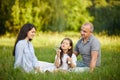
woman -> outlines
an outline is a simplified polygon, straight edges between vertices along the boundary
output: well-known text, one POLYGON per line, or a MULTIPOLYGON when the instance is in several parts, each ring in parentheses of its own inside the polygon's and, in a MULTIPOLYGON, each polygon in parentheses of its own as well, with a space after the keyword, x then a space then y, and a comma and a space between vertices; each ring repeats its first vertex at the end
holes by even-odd
POLYGON ((39 62, 34 53, 34 49, 32 43, 31 45, 31 41, 35 35, 36 29, 34 25, 29 23, 26 24, 22 26, 24 27, 21 28, 16 41, 14 46, 13 55, 14 57, 15 55, 15 59, 14 68, 18 68, 19 67, 23 69, 24 71, 29 72, 34 71, 41 72, 45 72, 47 70, 53 70, 55 68, 54 65, 54 64, 46 62, 40 61, 39 62))

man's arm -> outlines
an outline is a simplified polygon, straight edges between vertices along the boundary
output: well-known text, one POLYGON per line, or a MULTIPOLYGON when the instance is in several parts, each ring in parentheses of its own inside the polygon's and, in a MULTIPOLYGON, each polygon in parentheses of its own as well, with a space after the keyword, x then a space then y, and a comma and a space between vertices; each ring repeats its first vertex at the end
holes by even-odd
POLYGON ((98 55, 98 51, 92 51, 91 56, 90 67, 90 71, 93 72, 93 71, 96 66, 97 57, 98 55))

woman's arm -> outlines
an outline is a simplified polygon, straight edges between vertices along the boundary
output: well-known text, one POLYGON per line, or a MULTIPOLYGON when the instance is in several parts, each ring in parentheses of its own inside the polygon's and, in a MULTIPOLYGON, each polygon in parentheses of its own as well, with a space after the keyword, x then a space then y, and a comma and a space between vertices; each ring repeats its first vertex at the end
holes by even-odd
POLYGON ((14 66, 15 68, 19 66, 21 66, 22 62, 21 64, 22 60, 24 47, 24 43, 21 41, 17 43, 15 49, 15 61, 14 66))

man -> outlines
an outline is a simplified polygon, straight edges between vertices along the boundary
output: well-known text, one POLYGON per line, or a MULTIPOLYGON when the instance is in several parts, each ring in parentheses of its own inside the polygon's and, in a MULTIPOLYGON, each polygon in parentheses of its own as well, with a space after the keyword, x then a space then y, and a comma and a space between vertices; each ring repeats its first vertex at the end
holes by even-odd
POLYGON ((89 67, 91 72, 93 72, 93 71, 96 66, 100 66, 101 60, 101 54, 100 43, 97 38, 93 35, 93 31, 94 29, 92 24, 88 22, 88 23, 83 24, 81 28, 81 32, 79 33, 81 33, 81 37, 82 37, 77 43, 75 47, 75 51, 74 52, 76 55, 77 57, 79 53, 82 57, 82 61, 77 61, 77 67, 89 67))

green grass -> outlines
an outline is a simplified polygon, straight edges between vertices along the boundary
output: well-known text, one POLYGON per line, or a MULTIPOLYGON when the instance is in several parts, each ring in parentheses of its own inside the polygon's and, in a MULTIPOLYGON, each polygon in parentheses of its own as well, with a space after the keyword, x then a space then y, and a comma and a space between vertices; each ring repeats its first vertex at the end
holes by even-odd
MULTIPOLYGON (((29 74, 19 69, 13 69, 14 58, 12 55, 13 46, 15 41, 15 37, 0 37, 0 80, 120 80, 120 44, 120 37, 118 36, 114 36, 110 37, 106 36, 102 36, 96 35, 99 39, 101 43, 102 57, 102 62, 101 67, 94 69, 96 70, 92 73, 87 72, 81 73, 77 73, 73 72, 65 73, 60 72, 56 73, 40 73, 36 74, 30 73, 29 74)), ((71 32, 72 33, 65 32, 67 33, 60 33, 62 34, 56 33, 41 33, 37 34, 32 42, 34 46, 35 50, 35 53, 38 59, 44 61, 50 62, 54 62, 55 51, 54 48, 60 44, 61 40, 65 37, 69 37, 73 40, 74 44, 74 46, 79 38, 79 33, 71 32)), ((78 57, 79 59, 81 58, 79 57, 78 57)))

